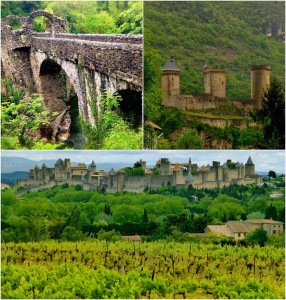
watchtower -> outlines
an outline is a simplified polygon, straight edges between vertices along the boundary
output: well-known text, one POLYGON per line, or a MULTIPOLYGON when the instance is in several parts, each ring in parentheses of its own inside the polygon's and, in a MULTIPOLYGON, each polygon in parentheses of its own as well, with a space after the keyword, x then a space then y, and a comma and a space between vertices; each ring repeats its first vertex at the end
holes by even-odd
POLYGON ((220 69, 210 68, 206 66, 205 66, 203 71, 204 75, 204 85, 205 93, 213 96, 222 98, 226 98, 226 70, 224 69, 220 69))
POLYGON ((179 95, 180 93, 180 71, 176 65, 175 65, 173 56, 171 56, 171 58, 167 61, 162 70, 161 83, 162 90, 163 92, 164 102, 168 101, 168 97, 174 95, 179 95))
POLYGON ((267 90, 270 84, 270 66, 268 65, 252 65, 251 68, 251 100, 252 98, 254 104, 254 108, 259 109, 261 108, 261 103, 262 95, 263 91, 267 90))
POLYGON ((252 161, 251 157, 249 155, 249 157, 245 165, 245 177, 254 177, 255 170, 255 166, 252 161))

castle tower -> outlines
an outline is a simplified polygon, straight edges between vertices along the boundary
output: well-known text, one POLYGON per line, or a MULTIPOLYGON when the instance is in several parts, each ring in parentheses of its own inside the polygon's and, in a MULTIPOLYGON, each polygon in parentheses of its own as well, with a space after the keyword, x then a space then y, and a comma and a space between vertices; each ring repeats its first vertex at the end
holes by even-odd
POLYGON ((255 166, 252 161, 251 157, 249 155, 249 157, 245 165, 245 177, 254 177, 255 170, 255 166))
POLYGON ((144 171, 145 169, 146 171, 146 161, 143 161, 141 158, 140 161, 139 161, 144 171))
POLYGON ((71 166, 70 161, 70 159, 65 159, 65 166, 67 170, 69 170, 71 166))
POLYGON ((261 99, 263 91, 267 90, 270 84, 270 66, 268 65, 255 65, 251 66, 251 99, 253 100, 254 104, 254 108, 259 109, 261 108, 261 99))
POLYGON ((94 161, 92 161, 88 168, 89 171, 93 171, 92 172, 93 175, 95 171, 96 173, 96 166, 94 161))
POLYGON ((171 56, 171 58, 167 61, 162 70, 161 81, 161 86, 163 94, 163 99, 164 103, 168 106, 169 102, 169 96, 175 95, 179 95, 180 93, 180 71, 175 64, 173 56, 171 56))
POLYGON ((224 69, 216 69, 205 66, 203 71, 204 75, 204 85, 205 93, 213 96, 222 98, 226 98, 226 70, 224 69))
POLYGON ((171 175, 171 164, 168 158, 161 158, 161 164, 159 169, 160 175, 171 175))

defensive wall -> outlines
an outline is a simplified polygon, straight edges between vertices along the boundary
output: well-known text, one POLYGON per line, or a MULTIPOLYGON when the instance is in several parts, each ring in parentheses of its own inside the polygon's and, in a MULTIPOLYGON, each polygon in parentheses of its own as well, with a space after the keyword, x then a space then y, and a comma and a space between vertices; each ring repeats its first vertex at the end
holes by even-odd
MULTIPOLYGON (((161 86, 163 94, 163 100, 162 105, 169 107, 174 107, 183 110, 190 111, 219 108, 221 106, 230 104, 246 112, 261 108, 261 100, 263 92, 270 86, 270 66, 264 65, 253 65, 250 67, 251 79, 251 98, 246 100, 238 99, 226 99, 226 69, 220 68, 210 68, 206 65, 203 70, 204 76, 204 94, 182 94, 180 91, 180 69, 175 65, 173 57, 166 62, 166 63, 162 69, 161 80, 161 86)), ((246 125, 245 121, 243 125, 244 127, 246 125)))
POLYGON ((127 175, 124 169, 115 172, 113 169, 109 171, 97 171, 96 166, 93 161, 87 168, 83 163, 77 166, 71 166, 69 158, 64 161, 59 159, 53 168, 47 168, 44 164, 41 169, 37 166, 30 170, 28 179, 21 179, 17 180, 17 185, 25 189, 18 191, 21 193, 46 189, 65 183, 72 185, 78 184, 82 185, 84 190, 95 190, 104 188, 108 192, 128 191, 131 192, 143 192, 146 188, 155 190, 163 186, 169 185, 187 188, 190 184, 195 188, 211 188, 227 186, 234 184, 258 184, 262 181, 261 177, 255 175, 255 166, 249 156, 247 163, 243 164, 238 162, 234 164, 229 160, 221 166, 219 162, 213 161, 212 167, 209 165, 205 167, 198 168, 196 164, 188 163, 178 164, 172 164, 167 158, 163 158, 157 162, 155 169, 160 173, 156 176, 150 169, 146 168, 146 162, 139 161, 146 175, 127 175))

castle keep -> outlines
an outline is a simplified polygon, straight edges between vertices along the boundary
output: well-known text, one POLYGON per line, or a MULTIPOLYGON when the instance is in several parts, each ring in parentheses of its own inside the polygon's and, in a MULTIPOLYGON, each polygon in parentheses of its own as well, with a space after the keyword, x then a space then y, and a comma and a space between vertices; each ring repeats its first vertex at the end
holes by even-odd
MULTIPOLYGON (((204 76, 204 94, 195 95, 191 94, 180 94, 180 69, 175 65, 173 57, 171 59, 167 61, 162 70, 161 80, 161 84, 163 95, 163 105, 169 107, 175 107, 181 110, 196 110, 212 108, 216 108, 226 104, 226 69, 214 68, 210 68, 206 65, 203 70, 204 76)), ((243 108, 247 110, 257 109, 261 108, 261 100, 262 92, 268 88, 270 84, 270 66, 264 65, 253 65, 251 68, 251 99, 246 100, 236 99, 231 100, 232 103, 239 108, 243 108)))
POLYGON ((212 165, 198 167, 198 165, 191 162, 191 158, 187 163, 178 163, 174 164, 167 158, 161 158, 152 169, 147 168, 145 161, 141 160, 135 164, 143 169, 143 175, 128 175, 125 168, 116 171, 112 169, 109 171, 97 170, 96 165, 93 160, 90 165, 80 164, 72 166, 69 159, 58 159, 53 168, 48 168, 44 163, 40 169, 37 165, 29 172, 28 179, 17 179, 17 185, 24 188, 21 193, 29 191, 37 191, 50 188, 66 183, 72 185, 81 184, 84 190, 95 190, 104 188, 108 192, 126 191, 133 192, 143 192, 145 188, 157 189, 165 185, 169 185, 187 188, 191 183, 194 188, 211 188, 227 186, 234 184, 258 184, 262 182, 261 176, 255 175, 255 167, 250 156, 245 164, 238 162, 235 163, 229 160, 222 165, 218 161, 213 161, 212 165))

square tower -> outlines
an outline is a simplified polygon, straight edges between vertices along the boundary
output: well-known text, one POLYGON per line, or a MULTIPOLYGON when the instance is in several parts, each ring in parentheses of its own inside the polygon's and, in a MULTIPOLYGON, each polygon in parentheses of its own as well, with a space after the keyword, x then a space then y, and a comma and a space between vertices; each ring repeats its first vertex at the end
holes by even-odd
POLYGON ((205 67, 203 71, 204 73, 204 85, 205 93, 213 96, 222 98, 226 98, 226 70, 224 69, 217 69, 205 67))

